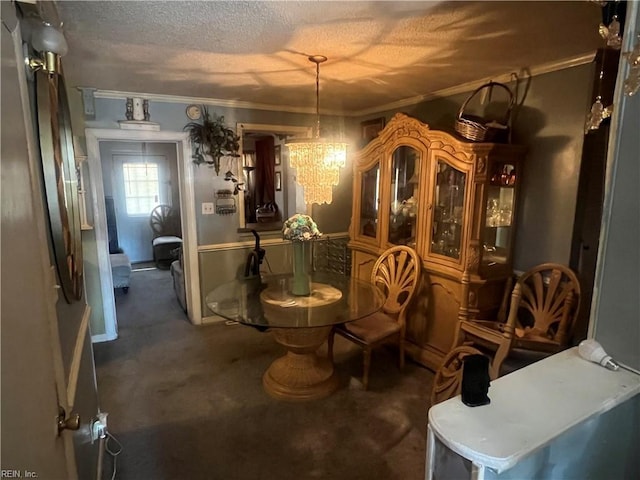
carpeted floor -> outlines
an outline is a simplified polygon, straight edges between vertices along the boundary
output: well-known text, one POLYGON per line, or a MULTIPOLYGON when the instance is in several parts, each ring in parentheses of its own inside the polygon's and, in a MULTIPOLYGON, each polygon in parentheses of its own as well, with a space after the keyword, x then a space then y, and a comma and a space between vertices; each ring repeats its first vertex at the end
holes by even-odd
MULTIPOLYGON (((403 373, 398 371, 395 351, 382 349, 374 351, 369 391, 363 391, 360 382, 362 356, 359 349, 341 338, 336 338, 336 368, 341 380, 339 391, 327 398, 307 403, 288 403, 272 399, 262 390, 261 377, 270 363, 285 352, 269 335, 245 326, 220 324, 198 327, 191 325, 175 299, 168 270, 145 270, 132 273, 129 294, 116 293, 119 328, 119 340, 94 345, 101 409, 109 413, 108 428, 123 448, 116 460, 119 480, 205 479, 219 480, 322 479, 389 479, 418 480, 424 478, 425 446, 428 400, 433 373, 409 361, 403 373)), ((107 454, 104 467, 108 479, 114 462, 107 454)), ((112 439, 108 445, 115 450, 118 446, 112 439)))

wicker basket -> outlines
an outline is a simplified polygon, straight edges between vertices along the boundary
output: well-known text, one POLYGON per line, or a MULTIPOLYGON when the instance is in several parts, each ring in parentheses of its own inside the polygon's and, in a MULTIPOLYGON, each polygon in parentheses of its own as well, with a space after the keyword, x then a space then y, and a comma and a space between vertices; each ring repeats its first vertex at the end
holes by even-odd
POLYGON ((514 100, 513 95, 509 87, 503 84, 495 82, 488 82, 475 90, 465 101, 460 108, 457 119, 455 123, 455 129, 458 134, 467 139, 479 142, 488 142, 492 141, 501 142, 507 142, 509 131, 509 122, 514 100), (497 86, 505 89, 509 96, 509 100, 507 109, 503 117, 499 119, 489 119, 475 115, 465 114, 464 111, 471 99, 482 90, 494 88, 492 87, 497 86))

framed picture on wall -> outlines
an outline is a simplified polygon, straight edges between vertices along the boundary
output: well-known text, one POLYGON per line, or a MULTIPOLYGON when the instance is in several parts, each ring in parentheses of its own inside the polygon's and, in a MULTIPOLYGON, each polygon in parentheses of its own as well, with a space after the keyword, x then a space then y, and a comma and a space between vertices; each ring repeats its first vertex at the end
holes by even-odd
POLYGON ((385 123, 385 119, 386 118, 382 117, 377 118, 361 122, 361 145, 363 147, 376 137, 380 130, 384 129, 385 123))
POLYGON ((281 165, 281 145, 276 145, 274 150, 275 152, 275 165, 277 166, 281 165))
POLYGON ((277 191, 281 191, 282 189, 282 180, 281 173, 280 171, 276 171, 275 174, 274 183, 276 192, 277 191))

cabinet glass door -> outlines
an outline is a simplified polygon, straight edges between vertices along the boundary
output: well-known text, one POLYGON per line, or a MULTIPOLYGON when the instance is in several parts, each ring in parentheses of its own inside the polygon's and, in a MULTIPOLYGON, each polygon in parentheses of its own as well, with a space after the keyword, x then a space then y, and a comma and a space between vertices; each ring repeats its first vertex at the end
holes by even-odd
POLYGON ((360 234, 369 237, 376 238, 378 229, 378 216, 380 173, 379 163, 362 174, 361 198, 360 221, 360 234))
POLYGON ((394 244, 415 247, 416 239, 416 225, 417 215, 419 152, 414 148, 407 146, 400 146, 394 152, 392 158, 391 183, 391 190, 389 210, 389 225, 388 242, 394 244))
POLYGON ((464 224, 464 208, 466 177, 465 173, 454 168, 443 160, 438 160, 436 174, 433 215, 432 221, 431 252, 437 254, 456 259, 460 258, 462 235, 462 228, 464 224))
POLYGON ((483 237, 482 265, 487 266, 507 263, 511 249, 511 244, 513 233, 512 218, 515 205, 515 197, 514 192, 516 181, 516 173, 514 165, 503 163, 495 165, 487 190, 486 216, 483 237))

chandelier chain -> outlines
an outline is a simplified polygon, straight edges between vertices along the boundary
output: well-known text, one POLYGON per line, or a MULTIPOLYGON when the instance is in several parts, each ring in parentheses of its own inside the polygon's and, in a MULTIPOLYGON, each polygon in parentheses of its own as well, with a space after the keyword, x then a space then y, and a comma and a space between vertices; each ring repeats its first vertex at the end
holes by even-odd
POLYGON ((320 123, 319 102, 319 79, 320 63, 316 61, 316 138, 320 138, 320 123))

